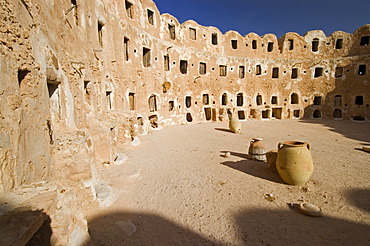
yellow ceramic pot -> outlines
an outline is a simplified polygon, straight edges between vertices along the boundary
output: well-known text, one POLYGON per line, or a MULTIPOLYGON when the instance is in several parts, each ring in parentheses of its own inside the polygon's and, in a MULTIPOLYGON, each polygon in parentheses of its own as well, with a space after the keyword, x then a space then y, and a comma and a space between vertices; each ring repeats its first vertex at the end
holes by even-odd
POLYGON ((229 127, 232 132, 236 133, 240 133, 241 131, 241 123, 238 119, 234 118, 233 118, 231 119, 230 119, 229 123, 229 127))
POLYGON ((305 142, 293 141, 287 141, 289 142, 279 143, 278 148, 278 154, 276 162, 276 167, 280 176, 286 184, 297 185, 301 185, 307 182, 310 178, 313 172, 313 163, 311 154, 309 148, 310 148, 309 144, 305 142))

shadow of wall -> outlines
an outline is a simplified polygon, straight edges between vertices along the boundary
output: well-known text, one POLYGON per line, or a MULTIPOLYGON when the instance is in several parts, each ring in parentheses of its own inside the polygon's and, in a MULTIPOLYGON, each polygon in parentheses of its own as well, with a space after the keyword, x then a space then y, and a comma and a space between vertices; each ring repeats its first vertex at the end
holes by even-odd
POLYGON ((357 189, 352 189, 348 190, 345 192, 345 196, 348 201, 348 202, 364 211, 368 213, 370 213, 370 189, 365 189, 355 188, 357 189))
POLYGON ((114 213, 109 213, 93 218, 88 222, 89 232, 91 240, 87 245, 111 245, 109 246, 120 245, 222 245, 221 243, 214 239, 206 237, 198 233, 177 224, 157 215, 146 213, 124 212, 116 212, 114 213))
POLYGON ((251 210, 246 210, 236 215, 236 222, 240 231, 240 236, 246 245, 368 245, 370 241, 370 234, 368 233, 370 226, 340 219, 332 217, 311 217, 301 214, 297 211, 266 210, 260 209, 253 209, 251 210))
MULTIPOLYGON (((239 213, 235 215, 235 219, 237 227, 237 236, 235 239, 235 245, 368 245, 370 241, 370 236, 368 233, 370 226, 327 216, 319 217, 310 217, 302 214, 295 210, 288 211, 278 210, 250 209, 239 213)), ((199 233, 185 228, 158 215, 144 213, 124 212, 116 212, 114 213, 108 213, 92 219, 88 222, 91 241, 86 245, 201 245, 226 245, 226 243, 219 242, 215 239, 207 238, 199 233)))
POLYGON ((40 245, 45 246, 51 245, 51 238, 52 234, 51 223, 51 219, 48 214, 47 214, 41 210, 37 210, 26 207, 18 207, 0 216, 0 245, 15 245, 38 246, 40 245))

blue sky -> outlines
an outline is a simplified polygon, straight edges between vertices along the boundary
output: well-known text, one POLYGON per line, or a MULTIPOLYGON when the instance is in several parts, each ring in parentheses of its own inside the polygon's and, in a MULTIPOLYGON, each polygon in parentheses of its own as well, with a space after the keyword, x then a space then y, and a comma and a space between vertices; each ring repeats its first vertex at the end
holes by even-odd
POLYGON ((278 38, 288 32, 296 32, 303 36, 308 30, 323 30, 327 36, 333 32, 338 30, 353 33, 356 29, 365 24, 370 24, 370 0, 154 0, 158 8, 161 13, 169 13, 174 16, 182 23, 187 20, 191 19, 204 26, 217 26, 223 34, 229 30, 236 30, 243 36, 253 31, 261 36, 267 33, 274 33, 278 38))

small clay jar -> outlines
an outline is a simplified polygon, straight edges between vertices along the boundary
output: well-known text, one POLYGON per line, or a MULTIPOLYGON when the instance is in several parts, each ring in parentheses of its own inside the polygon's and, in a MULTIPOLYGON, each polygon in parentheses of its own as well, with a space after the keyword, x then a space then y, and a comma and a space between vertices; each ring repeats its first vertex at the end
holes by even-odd
POLYGON ((253 160, 264 161, 265 163, 266 159, 266 148, 262 140, 264 139, 260 138, 253 138, 253 139, 250 143, 248 154, 249 154, 249 158, 253 160))
POLYGON ((229 129, 234 133, 240 133, 241 131, 241 123, 238 119, 234 118, 231 118, 229 122, 229 129))

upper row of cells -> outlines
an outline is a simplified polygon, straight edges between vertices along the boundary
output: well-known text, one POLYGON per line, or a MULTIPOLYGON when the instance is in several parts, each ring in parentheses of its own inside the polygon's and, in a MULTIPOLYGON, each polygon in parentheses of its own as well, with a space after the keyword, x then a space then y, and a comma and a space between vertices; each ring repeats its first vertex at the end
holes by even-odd
MULTIPOLYGON (((126 11, 129 18, 133 18, 133 4, 126 0, 125 3, 126 11)), ((174 40, 176 38, 175 25, 171 24, 168 24, 169 34, 170 32, 170 38, 174 40)), ((362 36, 360 42, 360 46, 366 46, 370 44, 370 36, 362 36)), ((148 9, 147 10, 147 14, 148 22, 152 25, 154 25, 154 12, 148 9)), ((319 39, 315 38, 312 42, 312 52, 318 52, 319 48, 319 39)), ((335 49, 343 49, 343 39, 340 38, 335 41, 335 49)), ((190 39, 196 40, 196 29, 189 27, 190 35, 190 39)), ((218 43, 217 33, 212 33, 211 42, 213 45, 217 45, 218 43)), ((293 51, 294 45, 294 39, 288 39, 288 49, 293 51)), ((272 53, 274 43, 270 41, 267 46, 267 51, 272 53)), ((237 50, 238 46, 237 40, 231 40, 231 47, 237 50)), ((252 40, 252 49, 257 49, 257 40, 252 40)), ((248 44, 245 45, 248 46, 248 44)))
MULTIPOLYGON (((143 47, 143 67, 147 67, 151 66, 151 49, 143 47)), ((125 61, 129 61, 129 39, 124 38, 124 57, 125 61)), ((188 61, 184 60, 180 60, 180 71, 182 74, 186 74, 188 69, 188 61)), ((165 71, 170 71, 170 59, 169 55, 164 55, 164 67, 165 71)), ((206 63, 200 61, 199 66, 199 74, 206 74, 206 63)), ((220 65, 220 76, 227 76, 227 65, 220 65)), ((362 64, 359 66, 358 75, 365 75, 366 71, 366 65, 362 64)), ((276 67, 272 69, 272 78, 279 78, 279 68, 276 67)), ((245 75, 245 66, 239 66, 239 77, 244 79, 245 75)), ((342 77, 343 67, 336 67, 335 77, 342 77)), ((323 68, 315 68, 314 77, 318 77, 322 76, 323 68)), ((298 77, 298 71, 297 67, 292 69, 292 74, 291 78, 294 79, 298 77)), ((261 65, 256 65, 256 75, 261 75, 262 73, 261 65)))

